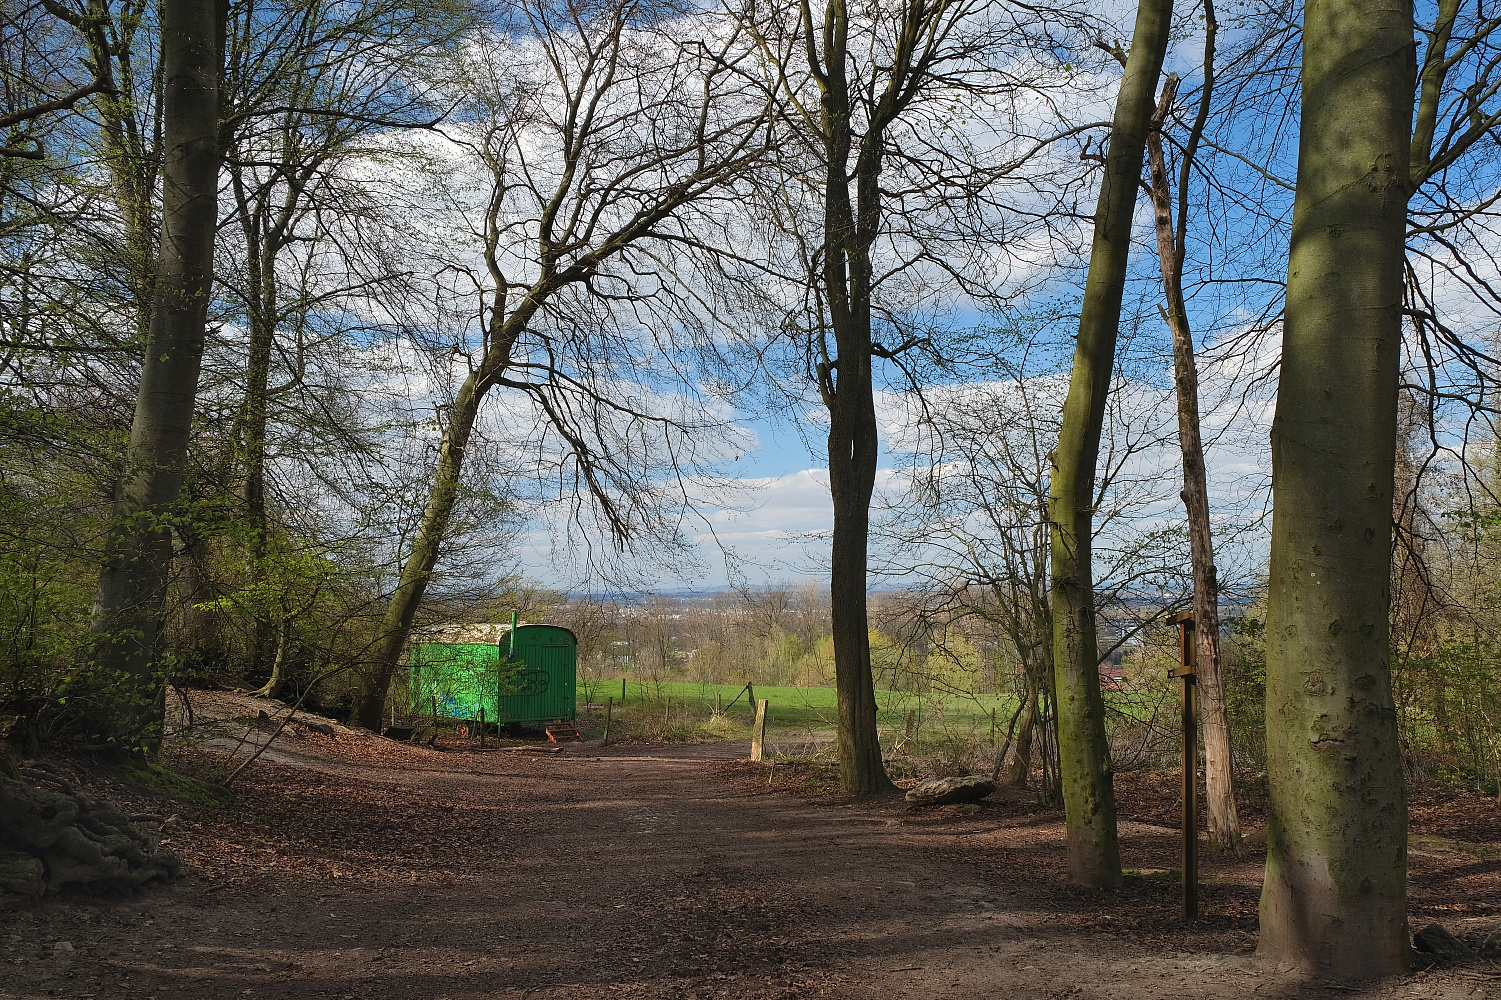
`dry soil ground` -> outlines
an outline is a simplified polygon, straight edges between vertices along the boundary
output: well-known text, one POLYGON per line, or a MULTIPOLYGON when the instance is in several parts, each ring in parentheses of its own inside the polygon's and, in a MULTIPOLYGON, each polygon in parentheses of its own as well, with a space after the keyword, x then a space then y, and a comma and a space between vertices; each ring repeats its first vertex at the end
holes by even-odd
MULTIPOLYGON (((824 793, 817 771, 729 762, 726 748, 571 746, 557 753, 429 750, 339 728, 330 736, 292 725, 242 777, 228 805, 179 805, 166 834, 188 865, 187 877, 128 899, 57 898, 0 914, 0 998, 425 998, 866 998, 1031 997, 1146 998, 1250 997, 1501 998, 1501 968, 1478 962, 1365 987, 1302 981, 1252 958, 1258 857, 1206 861, 1205 920, 1187 930, 1175 920, 1176 886, 1157 871, 1173 864, 1177 832, 1142 820, 1122 824, 1125 862, 1140 872, 1113 894, 1064 889, 1061 818, 1020 803, 992 805, 975 815, 907 812, 898 798, 853 804, 824 793)), ((1495 819, 1466 808, 1454 821, 1469 840, 1424 839, 1413 859, 1414 923, 1438 917, 1473 941, 1501 918, 1501 847, 1495 819)), ((78 775, 135 811, 162 810, 163 804, 100 773, 78 775)), ((234 695, 204 695, 201 706, 232 717, 250 704, 234 695)), ((220 742, 176 758, 182 767, 202 766, 227 746, 220 742)), ((1152 812, 1150 788, 1136 796, 1152 812)))

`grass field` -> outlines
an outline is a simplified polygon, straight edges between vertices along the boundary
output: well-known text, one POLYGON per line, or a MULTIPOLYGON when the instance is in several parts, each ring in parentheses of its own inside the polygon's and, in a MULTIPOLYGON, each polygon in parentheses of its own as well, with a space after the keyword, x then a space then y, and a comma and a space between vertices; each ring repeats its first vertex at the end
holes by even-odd
MULTIPOLYGON (((594 708, 589 712, 596 715, 609 698, 624 718, 646 713, 643 709, 675 713, 680 711, 710 717, 723 706, 722 721, 728 735, 751 722, 753 710, 743 685, 718 685, 687 682, 626 682, 623 695, 620 679, 588 684, 580 679, 579 692, 581 712, 587 699, 594 708)), ((877 727, 886 731, 905 730, 910 713, 917 731, 927 736, 943 733, 989 738, 993 711, 996 724, 1003 732, 1016 705, 1014 698, 952 693, 918 693, 877 690, 877 727)), ((787 687, 754 685, 755 697, 768 701, 768 727, 775 732, 813 732, 834 729, 836 722, 836 696, 833 687, 787 687)))

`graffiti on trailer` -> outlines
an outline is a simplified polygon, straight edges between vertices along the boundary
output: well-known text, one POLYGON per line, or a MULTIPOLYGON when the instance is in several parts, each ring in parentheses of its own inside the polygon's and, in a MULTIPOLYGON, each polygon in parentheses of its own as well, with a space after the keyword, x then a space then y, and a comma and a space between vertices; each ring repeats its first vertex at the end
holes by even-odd
POLYGON ((544 670, 533 669, 522 671, 514 675, 509 679, 513 690, 509 693, 514 696, 528 696, 544 694, 548 691, 550 683, 550 675, 544 670))

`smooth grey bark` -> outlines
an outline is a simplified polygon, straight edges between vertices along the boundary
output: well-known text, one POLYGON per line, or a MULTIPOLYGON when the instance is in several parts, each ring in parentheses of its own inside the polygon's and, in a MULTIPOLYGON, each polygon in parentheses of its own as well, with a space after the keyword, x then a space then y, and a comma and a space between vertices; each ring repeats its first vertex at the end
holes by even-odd
POLYGON ((1270 793, 1267 870, 1261 902, 1260 954, 1340 980, 1398 973, 1406 969, 1410 952, 1406 914, 1406 803, 1389 661, 1392 507, 1404 281, 1404 245, 1416 76, 1413 9, 1408 1, 1308 0, 1303 27, 1303 82, 1298 174, 1290 249, 1281 368, 1273 430, 1273 529, 1267 621, 1267 735, 1270 793))
POLYGON ((1100 683, 1091 554, 1097 464, 1107 398, 1110 389, 1130 245, 1132 222, 1156 88, 1168 42, 1172 16, 1172 0, 1141 0, 1116 105, 1096 214, 1092 249, 1069 388, 1050 481, 1051 557, 1054 669, 1060 770, 1067 825, 1070 880, 1085 886, 1113 886, 1121 883, 1116 813, 1100 683))
POLYGON ((117 490, 94 609, 92 658, 86 686, 93 702, 83 709, 100 736, 132 746, 155 726, 160 714, 157 643, 172 556, 171 522, 185 470, 206 331, 206 312, 212 279, 219 167, 218 111, 222 9, 214 0, 164 0, 161 11, 164 147, 161 239, 142 374, 124 469, 117 490))

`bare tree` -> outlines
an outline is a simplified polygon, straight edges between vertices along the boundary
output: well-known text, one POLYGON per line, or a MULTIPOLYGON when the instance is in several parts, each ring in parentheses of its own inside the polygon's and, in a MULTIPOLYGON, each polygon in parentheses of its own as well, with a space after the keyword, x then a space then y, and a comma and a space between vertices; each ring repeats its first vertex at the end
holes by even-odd
MULTIPOLYGON (((883 561, 895 577, 919 576, 928 592, 927 613, 951 617, 979 616, 992 623, 1009 648, 1007 659, 1016 665, 1022 687, 1016 712, 1006 725, 1006 745, 997 756, 993 772, 1009 784, 1024 788, 1031 770, 1034 735, 1044 719, 1052 719, 1052 617, 1047 573, 1046 450, 1056 432, 1056 420, 1047 403, 1058 404, 1045 377, 1039 384, 1020 378, 949 393, 934 405, 923 429, 929 444, 917 453, 911 492, 889 504, 877 530, 891 550, 883 561)), ((1045 760, 1046 779, 1057 777, 1051 760, 1045 760)), ((1044 796, 1051 798, 1051 780, 1044 781, 1044 796)))
MULTIPOLYGON (((230 379, 241 389, 223 459, 242 504, 243 519, 235 522, 252 554, 248 571, 260 579, 276 561, 268 466, 275 450, 277 416, 303 429, 318 423, 355 453, 367 447, 352 430, 320 416, 328 412, 306 385, 320 355, 340 348, 368 322, 355 318, 370 300, 389 301, 406 277, 400 262, 364 231, 391 228, 359 171, 373 158, 388 157, 393 134, 434 125, 441 112, 431 102, 433 86, 421 83, 434 57, 452 45, 467 22, 445 7, 415 11, 403 0, 365 0, 355 5, 309 0, 289 6, 273 19, 256 7, 235 8, 229 35, 223 124, 229 192, 233 199, 220 276, 232 316, 243 321, 243 349, 234 351, 230 379)), ((250 671, 260 674, 278 641, 275 623, 262 619, 253 625, 250 671)), ((283 677, 275 669, 259 693, 274 697, 283 677)))
MULTIPOLYGON (((771 86, 778 88, 787 135, 780 172, 765 179, 763 209, 773 230, 793 247, 781 276, 797 288, 801 300, 782 304, 790 346, 829 417, 826 447, 833 507, 830 588, 839 712, 838 740, 843 790, 858 796, 888 790, 875 721, 867 594, 870 511, 880 448, 874 391, 881 376, 893 372, 903 384, 921 384, 924 368, 944 362, 931 315, 951 309, 954 299, 994 294, 982 259, 989 248, 1004 245, 1024 211, 1005 204, 1006 180, 1035 168, 1050 139, 1004 131, 1018 124, 1019 105, 1047 89, 1051 54, 1041 42, 1076 25, 1078 13, 1062 8, 1039 20, 1037 9, 983 0, 943 3, 912 0, 897 5, 828 3, 817 9, 806 0, 794 9, 747 4, 734 7, 763 50, 771 86), (939 124, 957 108, 986 122, 983 139, 939 124)), ((1032 222, 1044 216, 1058 194, 1033 189, 1032 222)))
POLYGON ((5 25, 0 28, 0 52, 6 54, 0 72, 0 110, 0 130, 6 132, 0 158, 44 160, 47 156, 41 136, 46 130, 34 131, 32 126, 73 108, 80 102, 96 94, 115 94, 105 35, 109 22, 107 7, 96 1, 79 10, 56 0, 41 0, 35 3, 20 3, 7 8, 5 25), (95 54, 83 61, 92 78, 83 83, 67 66, 68 57, 80 43, 95 54), (58 31, 58 22, 69 25, 74 32, 58 31), (102 61, 96 54, 106 54, 102 61))
POLYGON ((1216 571, 1204 447, 1200 423, 1199 380, 1196 352, 1183 292, 1183 274, 1186 251, 1189 186, 1212 101, 1217 23, 1212 0, 1204 0, 1205 22, 1204 68, 1198 106, 1178 163, 1177 222, 1175 227, 1172 183, 1161 135, 1175 99, 1179 79, 1173 74, 1166 78, 1147 140, 1151 198, 1166 308, 1161 311, 1171 331, 1183 477, 1182 498, 1186 509, 1194 583, 1196 683, 1203 709, 1205 769, 1210 841, 1221 849, 1239 851, 1240 831, 1234 792, 1234 767, 1229 720, 1220 663, 1219 584, 1216 571))
MULTIPOLYGON (((921 581, 927 615, 948 620, 978 617, 993 624, 1021 678, 1020 701, 995 764, 996 775, 1017 786, 1026 784, 1035 727, 1052 718, 1053 615, 1049 569, 1050 524, 1047 515, 1050 447, 1056 439, 1067 381, 1055 368, 1045 335, 1033 332, 1034 341, 1019 345, 1016 360, 1000 366, 993 380, 931 390, 927 414, 900 447, 911 452, 910 489, 885 500, 877 532, 882 541, 881 572, 894 580, 921 581)), ((1095 617, 1114 626, 1113 642, 1101 655, 1102 663, 1154 619, 1141 600, 1143 593, 1170 600, 1184 588, 1176 537, 1159 531, 1156 522, 1173 486, 1158 462, 1168 434, 1160 395, 1118 373, 1106 413, 1096 495, 1093 548, 1096 559, 1095 617)), ((1051 748, 1054 733, 1043 734, 1051 748)))
POLYGON ((667 277, 678 248, 696 244, 688 214, 695 206, 728 196, 730 186, 758 163, 766 147, 765 104, 749 94, 735 62, 746 54, 737 37, 718 38, 698 14, 632 0, 607 0, 564 8, 526 0, 507 7, 493 31, 477 39, 455 83, 473 96, 473 126, 451 133, 480 175, 471 216, 479 261, 452 269, 468 286, 468 313, 456 325, 474 331, 447 344, 467 368, 453 401, 440 410, 442 431, 431 488, 387 613, 384 641, 362 691, 356 714, 364 726, 378 726, 386 692, 442 550, 482 403, 491 389, 502 387, 534 407, 554 455, 535 454, 566 479, 559 486, 590 499, 615 543, 624 547, 654 529, 663 494, 651 475, 637 473, 665 449, 686 465, 692 461, 691 418, 658 412, 620 376, 628 373, 646 322, 678 304, 667 277))

